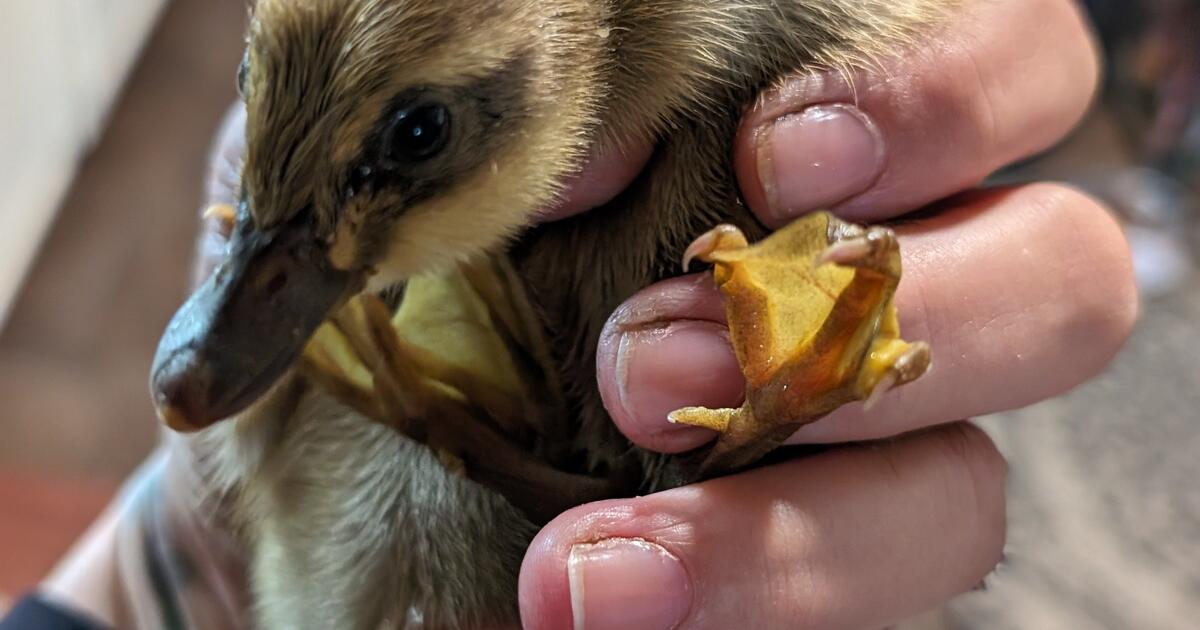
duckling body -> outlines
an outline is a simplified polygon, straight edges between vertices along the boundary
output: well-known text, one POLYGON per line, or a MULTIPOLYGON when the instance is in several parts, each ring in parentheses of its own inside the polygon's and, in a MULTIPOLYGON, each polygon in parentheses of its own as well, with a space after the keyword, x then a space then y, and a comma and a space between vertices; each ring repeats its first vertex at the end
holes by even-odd
MULTIPOLYGON (((259 0, 250 39, 248 151, 239 228, 246 238, 303 222, 321 244, 323 274, 371 273, 337 295, 383 289, 421 271, 488 252, 504 255, 520 277, 561 379, 568 413, 553 426, 529 429, 570 444, 530 442, 532 451, 556 451, 559 465, 581 475, 633 471, 636 493, 670 486, 670 458, 642 451, 622 437, 605 412, 596 386, 595 353, 602 326, 619 303, 656 281, 680 274, 678 261, 692 239, 718 223, 734 223, 754 238, 766 232, 740 201, 730 157, 739 118, 759 90, 784 73, 807 67, 853 67, 911 42, 951 0, 556 0, 552 2, 404 0, 259 0), (380 113, 414 89, 485 113, 457 115, 476 155, 466 167, 410 160, 385 181, 374 173, 390 168, 369 139, 380 113), (571 218, 526 228, 558 190, 591 143, 649 139, 656 143, 652 158, 631 187, 603 207, 571 218), (470 46, 472 60, 389 42, 417 38, 425 48, 470 46), (388 91, 380 87, 413 58, 428 67, 388 91), (323 171, 347 173, 326 185, 323 171)), ((450 470, 427 448, 343 405, 292 371, 247 411, 192 438, 217 495, 230 498, 232 519, 250 554, 256 617, 264 628, 490 627, 517 622, 516 582, 522 556, 539 525, 496 493, 450 470)), ((164 416, 196 418, 198 389, 155 376, 164 416)), ((188 362, 160 350, 162 366, 188 362)), ((214 284, 212 295, 234 295, 214 284)), ((240 294, 213 302, 236 304, 240 294)))

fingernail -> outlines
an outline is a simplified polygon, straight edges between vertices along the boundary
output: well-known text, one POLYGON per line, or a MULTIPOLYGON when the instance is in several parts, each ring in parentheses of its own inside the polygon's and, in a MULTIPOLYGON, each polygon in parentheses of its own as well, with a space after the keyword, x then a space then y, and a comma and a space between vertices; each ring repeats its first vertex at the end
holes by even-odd
POLYGON ((756 151, 758 174, 768 205, 768 212, 780 223, 784 223, 804 213, 829 207, 863 192, 878 178, 884 163, 885 147, 877 126, 859 108, 844 104, 815 105, 796 113, 785 115, 764 126, 758 133, 756 151))
POLYGON ((620 404, 630 421, 642 428, 644 434, 691 431, 707 436, 707 430, 687 426, 670 424, 666 418, 670 412, 685 406, 728 407, 737 406, 742 398, 744 382, 725 327, 715 323, 695 320, 674 321, 664 327, 630 331, 623 334, 619 343, 616 368, 619 387, 620 404))
POLYGON ((688 613, 691 602, 690 582, 681 562, 660 545, 636 539, 610 539, 598 543, 576 545, 571 549, 568 559, 568 576, 575 630, 668 630, 679 625, 688 613))

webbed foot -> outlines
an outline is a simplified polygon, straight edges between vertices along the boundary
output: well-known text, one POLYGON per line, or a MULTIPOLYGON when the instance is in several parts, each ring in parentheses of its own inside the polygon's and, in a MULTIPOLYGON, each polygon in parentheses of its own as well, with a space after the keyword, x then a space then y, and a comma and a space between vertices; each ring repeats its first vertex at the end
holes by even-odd
POLYGON ((865 400, 874 405, 886 391, 920 377, 930 365, 930 348, 924 343, 908 344, 901 339, 893 298, 902 271, 899 244, 894 232, 884 227, 864 228, 841 221, 824 212, 802 218, 751 247, 734 226, 720 226, 699 237, 687 250, 684 263, 697 259, 714 263, 714 277, 725 298, 730 337, 746 380, 746 400, 739 409, 684 408, 669 414, 670 421, 708 428, 720 434, 699 465, 699 476, 705 477, 732 471, 754 462, 786 440, 798 427, 821 418, 847 402, 865 400))

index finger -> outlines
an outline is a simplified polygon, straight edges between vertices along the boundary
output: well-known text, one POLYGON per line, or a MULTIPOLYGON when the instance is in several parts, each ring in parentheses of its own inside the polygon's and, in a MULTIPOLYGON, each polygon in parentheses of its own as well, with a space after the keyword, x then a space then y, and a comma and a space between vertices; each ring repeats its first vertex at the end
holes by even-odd
POLYGON ((1089 105, 1098 81, 1098 54, 1085 19, 1074 3, 1067 0, 967 0, 950 22, 904 55, 882 62, 877 68, 848 75, 832 72, 794 76, 766 94, 744 120, 736 145, 735 162, 745 200, 767 226, 780 226, 809 211, 830 208, 846 219, 868 222, 885 220, 976 185, 997 169, 1053 145, 1079 121, 1089 105))
POLYGON ((1000 560, 1005 536, 1004 461, 983 431, 966 424, 958 424, 884 443, 846 447, 741 474, 636 498, 605 501, 577 507, 554 519, 534 538, 521 569, 520 604, 524 627, 540 630, 567 628, 880 628, 921 612, 979 584, 1000 560))

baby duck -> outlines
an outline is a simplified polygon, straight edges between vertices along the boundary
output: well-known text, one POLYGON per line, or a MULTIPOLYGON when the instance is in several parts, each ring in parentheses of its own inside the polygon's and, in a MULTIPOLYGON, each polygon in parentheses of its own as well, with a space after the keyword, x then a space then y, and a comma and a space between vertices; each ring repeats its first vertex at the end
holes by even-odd
POLYGON ((247 50, 238 77, 247 112, 246 152, 228 259, 172 318, 155 359, 151 380, 156 406, 169 427, 200 432, 194 439, 216 497, 225 502, 250 556, 256 615, 262 627, 364 628, 393 627, 467 628, 516 622, 516 571, 537 523, 496 494, 449 471, 431 451, 307 386, 292 368, 313 332, 337 309, 362 292, 391 292, 415 276, 488 255, 504 255, 533 307, 567 401, 559 433, 575 471, 595 475, 635 470, 635 492, 666 485, 663 459, 630 446, 609 420, 596 387, 595 354, 600 331, 614 308, 639 289, 681 272, 679 261, 695 237, 721 222, 735 225, 754 239, 766 233, 740 201, 730 159, 738 119, 755 94, 784 73, 804 68, 856 68, 915 40, 954 0, 258 0, 253 7, 247 50), (539 211, 553 203, 592 145, 653 141, 654 155, 632 186, 602 208, 568 219, 534 226, 539 211))

